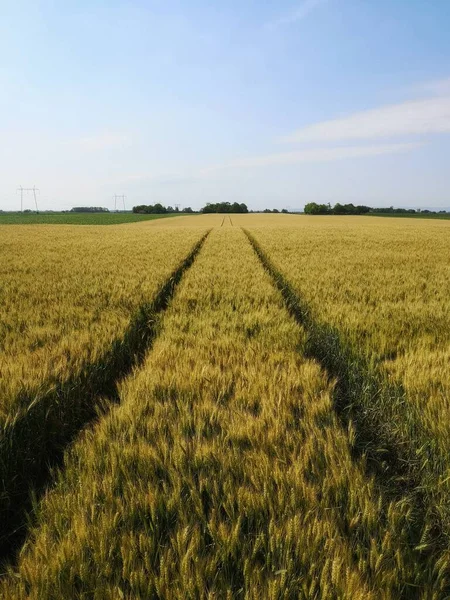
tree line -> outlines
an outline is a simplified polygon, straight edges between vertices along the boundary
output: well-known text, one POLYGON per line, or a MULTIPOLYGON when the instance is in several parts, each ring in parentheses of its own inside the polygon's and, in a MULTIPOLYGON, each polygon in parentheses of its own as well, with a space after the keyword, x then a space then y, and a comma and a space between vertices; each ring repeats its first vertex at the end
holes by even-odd
MULTIPOLYGON (((108 208, 100 207, 73 207, 70 212, 83 213, 101 213, 110 212, 108 208)), ((23 211, 26 212, 32 212, 30 211, 23 211)))
POLYGON ((345 204, 336 203, 332 208, 330 204, 320 204, 313 202, 305 204, 304 214, 319 215, 352 215, 375 214, 439 214, 447 212, 443 210, 438 213, 427 209, 421 210, 402 208, 394 208, 393 206, 386 208, 375 208, 363 205, 345 204))
MULTIPOLYGON (((243 203, 218 202, 220 203, 208 203, 198 212, 203 213, 248 213, 248 207, 243 203)), ((155 214, 178 213, 192 213, 196 212, 190 207, 183 208, 181 212, 178 207, 173 208, 172 206, 166 207, 159 203, 152 205, 140 205, 133 207, 133 213, 142 214, 155 214)))
POLYGON ((184 208, 180 211, 178 207, 173 208, 172 206, 166 207, 159 203, 152 205, 140 205, 133 207, 132 212, 138 214, 155 214, 178 213, 194 213, 193 208, 189 207, 184 208))
MULTIPOLYGON (((305 204, 304 213, 312 215, 353 215, 378 214, 446 214, 445 209, 438 212, 426 209, 422 210, 418 209, 396 208, 392 207, 384 208, 375 208, 365 205, 343 204, 337 203, 332 207, 330 203, 326 204, 320 204, 313 202, 305 204)), ((133 213, 142 214, 147 214, 186 213, 191 214, 197 212, 205 214, 212 213, 248 213, 254 211, 249 211, 246 203, 228 202, 219 202, 217 203, 208 203, 199 211, 195 211, 190 207, 186 207, 181 210, 177 207, 168 206, 166 207, 159 203, 152 205, 140 205, 133 207, 133 213)), ((266 213, 288 213, 287 209, 278 210, 276 208, 272 210, 267 208, 262 211, 255 211, 266 213)), ((72 211, 86 211, 93 212, 108 209, 90 208, 92 209, 76 208, 72 211)))
POLYGON ((207 203, 205 207, 202 208, 200 212, 205 213, 248 213, 248 207, 243 203, 240 204, 236 202, 232 203, 228 202, 220 202, 218 203, 207 203))

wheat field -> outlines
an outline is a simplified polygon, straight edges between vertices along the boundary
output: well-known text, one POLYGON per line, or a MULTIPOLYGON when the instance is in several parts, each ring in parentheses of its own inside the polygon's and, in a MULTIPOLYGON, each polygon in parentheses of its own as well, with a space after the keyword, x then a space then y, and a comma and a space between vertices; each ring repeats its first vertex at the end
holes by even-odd
MULTIPOLYGON (((0 231, 2 328, 0 337, 3 438, 0 447, 4 479, 21 480, 20 494, 30 499, 13 518, 24 534, 5 557, 0 589, 1 598, 181 598, 444 599, 450 595, 450 535, 448 439, 450 286, 450 223, 435 221, 281 215, 207 215, 99 228, 62 226, 6 227, 0 231), (11 458, 11 424, 24 414, 46 434, 42 460, 47 463, 58 450, 60 458, 45 477, 33 479, 31 455, 20 464, 11 458), (89 418, 75 419, 86 399, 100 407, 89 418), (63 400, 72 412, 33 411, 33 406, 61 406, 63 400), (51 443, 70 416, 70 434, 51 443)), ((6 516, 18 490, 3 481, 6 516)), ((25 431, 21 431, 22 455, 33 446, 25 431)))
POLYGON ((4 421, 22 409, 26 409, 29 402, 49 391, 55 384, 79 373, 86 364, 96 362, 114 341, 123 335, 132 314, 149 301, 172 271, 206 230, 202 228, 175 228, 159 227, 159 221, 141 224, 114 226, 106 228, 92 227, 81 228, 42 226, 2 227, 0 235, 1 320, 0 327, 0 350, 2 354, 0 389, 0 420, 4 421))
MULTIPOLYGON (((411 479, 421 480, 429 514, 423 525, 424 535, 423 544, 436 544, 436 526, 447 547, 450 537, 450 428, 448 419, 450 394, 450 241, 448 225, 436 221, 432 223, 389 220, 384 224, 361 218, 351 220, 343 218, 318 220, 313 218, 299 221, 296 229, 251 228, 252 233, 275 267, 309 307, 312 319, 323 327, 332 327, 340 336, 342 354, 348 354, 347 368, 358 361, 364 363, 363 371, 369 374, 377 373, 380 387, 391 388, 387 398, 368 396, 362 403, 364 411, 371 412, 372 426, 384 429, 381 438, 385 444, 390 444, 401 460, 409 462, 411 479)), ((316 353, 325 362, 338 363, 333 355, 337 351, 329 331, 324 333, 316 353)))

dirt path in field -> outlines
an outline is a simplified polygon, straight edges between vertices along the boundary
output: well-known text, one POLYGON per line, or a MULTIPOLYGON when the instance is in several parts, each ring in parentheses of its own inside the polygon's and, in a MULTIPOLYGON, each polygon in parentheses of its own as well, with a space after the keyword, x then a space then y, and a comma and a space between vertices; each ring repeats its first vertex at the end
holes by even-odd
POLYGON ((233 226, 233 223, 230 215, 224 215, 220 226, 221 227, 227 226, 229 223, 229 226, 233 226), (228 224, 227 222, 228 220, 228 224))

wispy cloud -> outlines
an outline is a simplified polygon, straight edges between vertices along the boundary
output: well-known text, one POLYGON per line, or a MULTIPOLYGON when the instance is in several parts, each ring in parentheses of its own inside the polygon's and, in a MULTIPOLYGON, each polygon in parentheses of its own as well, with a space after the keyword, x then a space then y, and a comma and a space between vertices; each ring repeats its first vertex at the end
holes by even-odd
POLYGON ((297 8, 290 13, 285 15, 266 23, 266 28, 273 29, 284 26, 287 26, 299 21, 303 20, 305 18, 318 7, 329 0, 304 0, 297 8))
POLYGON ((355 113, 347 117, 324 121, 304 127, 282 138, 281 142, 336 142, 344 140, 354 140, 387 138, 397 136, 404 136, 445 133, 450 133, 450 93, 425 99, 401 103, 355 113))
POLYGON ((288 165, 306 162, 316 163, 355 158, 383 155, 410 151, 423 145, 419 143, 401 143, 399 144, 373 145, 371 146, 357 146, 329 148, 318 148, 308 149, 292 152, 270 154, 239 159, 224 164, 213 166, 200 172, 203 177, 223 170, 260 167, 266 167, 276 165, 288 165))
POLYGON ((264 168, 274 166, 292 165, 302 163, 319 163, 340 160, 351 159, 409 152, 421 146, 421 143, 402 143, 398 144, 373 145, 369 146, 352 146, 332 148, 323 148, 305 149, 299 151, 269 154, 236 159, 228 162, 209 166, 202 169, 197 169, 187 172, 161 175, 139 174, 124 176, 119 182, 142 182, 155 185, 165 185, 177 183, 186 184, 212 178, 225 172, 238 171, 244 169, 264 168))
POLYGON ((418 88, 423 92, 432 93, 430 94, 441 96, 450 96, 450 78, 441 79, 430 81, 423 84, 418 88))

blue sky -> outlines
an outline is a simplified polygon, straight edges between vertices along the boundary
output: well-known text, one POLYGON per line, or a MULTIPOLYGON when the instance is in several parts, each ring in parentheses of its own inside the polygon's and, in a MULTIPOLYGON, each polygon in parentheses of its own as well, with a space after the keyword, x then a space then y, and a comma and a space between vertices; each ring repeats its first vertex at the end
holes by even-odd
MULTIPOLYGON (((450 207, 450 9, 449 0, 372 0, 228 1, 217 4, 201 0, 179 1, 16 0, 0 3, 0 209, 18 208, 17 186, 38 186, 40 208, 66 209, 78 205, 114 206, 113 194, 127 194, 127 205, 159 202, 200 208, 205 202, 224 200, 246 202, 251 208, 303 206, 305 202, 351 202, 382 206, 450 207)), ((26 206, 32 208, 32 196, 26 198, 26 206)))

